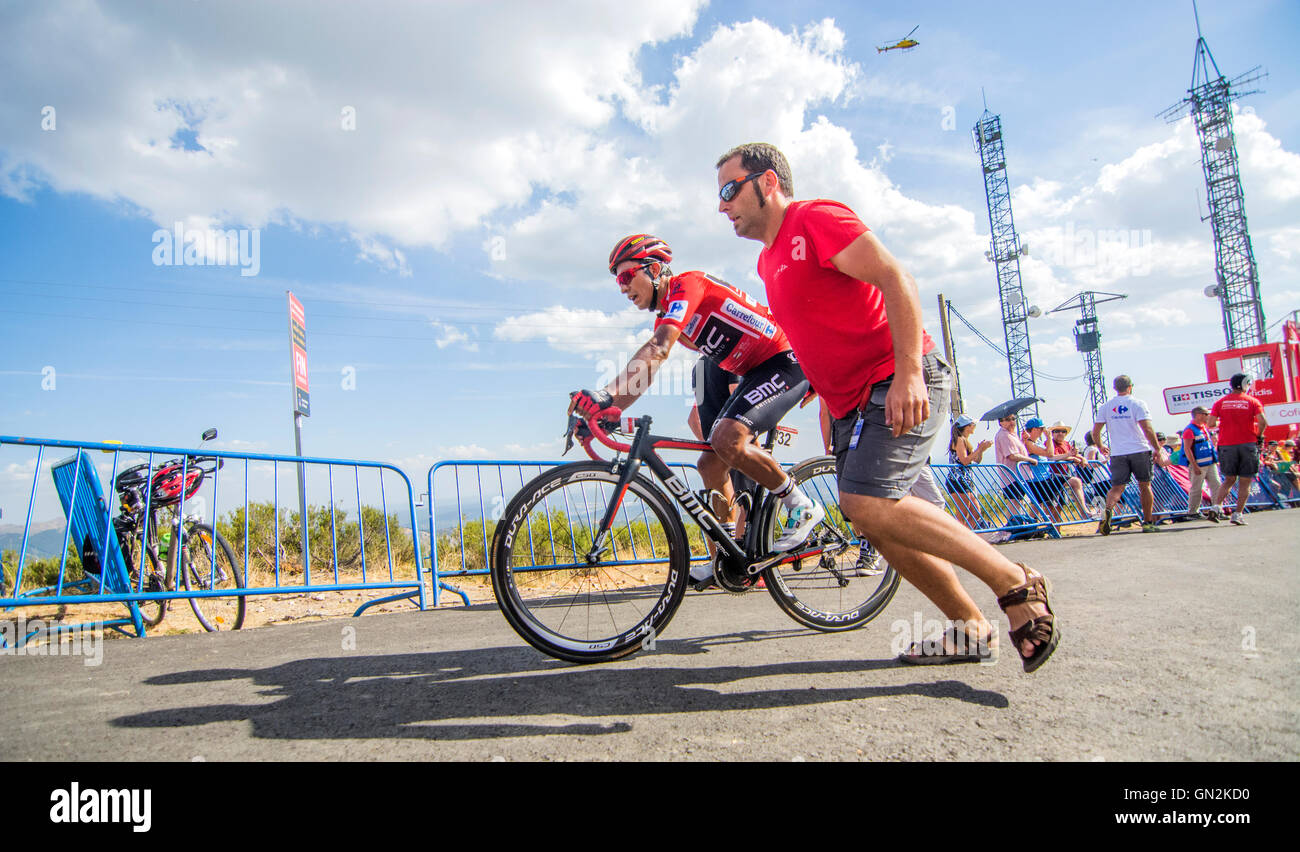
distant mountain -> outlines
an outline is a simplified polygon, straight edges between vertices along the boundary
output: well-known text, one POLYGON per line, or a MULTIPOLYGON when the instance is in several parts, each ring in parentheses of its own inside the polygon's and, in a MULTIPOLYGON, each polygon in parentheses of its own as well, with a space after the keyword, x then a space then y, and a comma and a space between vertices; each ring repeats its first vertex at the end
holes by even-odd
MULTIPOLYGON (((42 558, 58 555, 63 542, 64 531, 62 522, 56 522, 55 528, 47 528, 39 532, 33 532, 29 537, 27 547, 28 558, 42 558)), ((22 531, 20 527, 17 532, 0 532, 0 551, 7 550, 19 551, 22 545, 22 531)))

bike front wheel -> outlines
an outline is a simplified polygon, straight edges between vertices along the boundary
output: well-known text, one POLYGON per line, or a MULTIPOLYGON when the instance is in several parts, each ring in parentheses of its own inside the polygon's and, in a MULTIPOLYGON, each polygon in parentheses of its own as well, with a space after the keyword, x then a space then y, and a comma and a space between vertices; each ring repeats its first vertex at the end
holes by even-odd
MULTIPOLYGON (((794 620, 819 631, 837 632, 855 629, 874 619, 892 599, 900 583, 899 574, 877 554, 878 562, 861 559, 863 542, 840 509, 834 457, 826 456, 804 461, 793 468, 789 475, 806 495, 823 506, 826 511, 825 519, 815 527, 803 549, 814 546, 826 546, 822 553, 801 560, 773 566, 764 571, 767 589, 778 605, 794 620)), ((764 520, 766 546, 770 549, 785 514, 778 501, 772 498, 764 520)))
POLYGON ((527 484, 509 503, 492 537, 491 576, 494 594, 506 619, 525 641, 552 657, 580 663, 604 662, 626 656, 655 641, 680 605, 688 582, 689 548, 680 516, 651 482, 640 476, 632 480, 620 497, 614 522, 598 552, 591 552, 607 508, 618 493, 618 474, 610 472, 608 463, 580 462, 549 470, 527 484))
MULTIPOLYGON (((180 573, 184 588, 188 590, 236 590, 245 588, 242 566, 236 563, 232 550, 226 540, 210 526, 203 524, 193 524, 187 528, 183 552, 184 564, 180 573)), ((209 632, 241 629, 244 620, 246 598, 241 596, 190 597, 190 604, 201 625, 209 632)))

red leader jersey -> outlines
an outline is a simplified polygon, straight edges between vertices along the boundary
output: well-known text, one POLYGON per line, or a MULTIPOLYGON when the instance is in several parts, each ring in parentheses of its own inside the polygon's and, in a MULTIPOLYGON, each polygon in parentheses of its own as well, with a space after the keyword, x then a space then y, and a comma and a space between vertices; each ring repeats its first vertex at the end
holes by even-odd
POLYGON ((670 278, 664 314, 656 321, 655 326, 668 325, 682 329, 681 343, 717 363, 723 371, 742 375, 777 354, 792 349, 786 335, 776 324, 769 309, 735 287, 702 272, 688 271, 670 278))
POLYGON ((1237 392, 1221 397, 1212 405, 1211 414, 1217 418, 1219 431, 1218 442, 1219 447, 1255 443, 1258 439, 1258 432, 1255 426, 1255 416, 1263 413, 1263 405, 1258 399, 1248 394, 1237 392))
MULTIPOLYGON (((837 419, 857 409, 869 387, 893 375, 895 369, 893 344, 882 293, 872 284, 854 279, 836 269, 830 260, 868 229, 845 204, 820 199, 790 203, 775 242, 759 254, 758 269, 773 314, 786 332, 807 378, 837 419)), ((931 352, 935 343, 922 330, 922 355, 931 352)))

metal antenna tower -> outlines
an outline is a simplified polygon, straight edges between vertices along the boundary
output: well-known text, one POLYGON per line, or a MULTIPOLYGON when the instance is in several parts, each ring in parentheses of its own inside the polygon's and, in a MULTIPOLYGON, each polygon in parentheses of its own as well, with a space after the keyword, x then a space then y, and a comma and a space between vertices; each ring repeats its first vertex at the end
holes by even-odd
POLYGON ((1076 295, 1048 313, 1079 309, 1083 314, 1075 324, 1076 349, 1084 355, 1092 410, 1095 414, 1109 398, 1102 365, 1100 346, 1100 334, 1096 311, 1096 304, 1127 298, 1125 295, 1087 291, 1076 295))
POLYGON ((1265 343, 1265 324, 1256 265, 1244 208, 1244 198, 1233 131, 1231 102, 1260 90, 1240 91, 1243 87, 1266 76, 1257 66, 1229 81, 1221 73, 1201 32, 1198 13, 1193 2, 1198 34, 1191 87, 1186 98, 1158 114, 1171 124, 1190 114, 1199 134, 1216 257, 1216 285, 1206 288, 1206 294, 1218 298, 1221 305, 1227 349, 1239 348, 1265 343))
MULTIPOLYGON (((1020 244, 1014 226, 1000 119, 986 109, 973 128, 975 148, 980 157, 984 175, 991 239, 990 250, 985 253, 986 258, 995 264, 1010 374, 1012 397, 1037 397, 1027 322, 1029 317, 1039 315, 1036 308, 1031 310, 1025 299, 1020 274, 1019 258, 1029 252, 1020 244)), ((1034 415, 1038 413, 1035 402, 1034 415)))

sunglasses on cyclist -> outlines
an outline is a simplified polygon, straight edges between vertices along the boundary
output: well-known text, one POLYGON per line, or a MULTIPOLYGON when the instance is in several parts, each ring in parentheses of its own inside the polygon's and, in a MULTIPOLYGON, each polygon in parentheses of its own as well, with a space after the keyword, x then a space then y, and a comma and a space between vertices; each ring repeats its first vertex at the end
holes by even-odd
POLYGON ((733 180, 723 185, 719 192, 720 199, 724 202, 729 202, 733 200, 745 183, 753 180, 765 174, 765 170, 761 172, 748 174, 744 179, 733 180))
POLYGON ((630 268, 616 275, 616 280, 619 286, 624 287, 629 286, 632 280, 637 273, 648 268, 652 263, 647 263, 642 265, 630 268))

